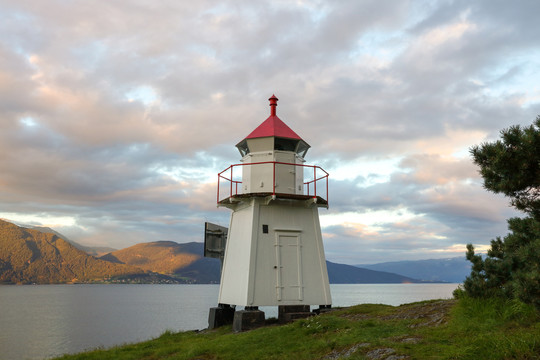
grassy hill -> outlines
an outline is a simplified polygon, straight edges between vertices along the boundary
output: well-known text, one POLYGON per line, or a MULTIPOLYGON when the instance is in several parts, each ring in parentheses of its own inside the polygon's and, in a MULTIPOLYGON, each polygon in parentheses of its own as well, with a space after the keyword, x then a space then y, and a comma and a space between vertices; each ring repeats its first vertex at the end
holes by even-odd
POLYGON ((230 326, 199 332, 167 332, 159 338, 137 344, 126 345, 106 350, 98 350, 62 357, 63 360, 124 359, 255 359, 259 360, 272 359, 468 359, 540 359, 540 315, 534 308, 517 302, 494 299, 484 300, 463 298, 458 300, 436 300, 397 306, 366 304, 332 311, 322 315, 300 320, 284 325, 272 324, 249 332, 233 333, 230 326))
POLYGON ((81 281, 98 281, 108 278, 118 276, 140 274, 145 272, 139 268, 129 265, 113 263, 97 259, 78 249, 55 234, 21 227, 5 221, 0 220, 0 283, 63 283, 81 281))

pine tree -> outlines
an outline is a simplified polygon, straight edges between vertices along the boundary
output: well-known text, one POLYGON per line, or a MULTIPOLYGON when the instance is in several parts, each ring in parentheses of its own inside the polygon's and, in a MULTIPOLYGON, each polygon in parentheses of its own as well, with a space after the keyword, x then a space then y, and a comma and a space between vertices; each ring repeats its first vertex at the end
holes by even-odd
POLYGON ((484 187, 489 191, 503 194, 511 199, 511 205, 527 214, 526 218, 510 218, 508 222, 510 232, 503 239, 499 237, 491 241, 491 247, 485 259, 475 253, 472 244, 467 245, 467 258, 472 264, 471 275, 464 281, 464 289, 467 294, 474 297, 483 297, 498 296, 519 299, 526 303, 534 304, 540 311, 540 116, 538 116, 532 126, 523 128, 518 125, 501 131, 501 140, 491 143, 484 143, 471 149, 474 163, 478 165, 484 181, 484 187))
POLYGON ((480 167, 480 173, 484 181, 484 187, 490 191, 503 194, 511 199, 511 204, 519 210, 523 211, 538 219, 540 215, 540 116, 538 116, 533 125, 523 128, 517 125, 501 131, 501 139, 493 143, 484 143, 479 146, 472 147, 470 151, 476 164, 480 167))

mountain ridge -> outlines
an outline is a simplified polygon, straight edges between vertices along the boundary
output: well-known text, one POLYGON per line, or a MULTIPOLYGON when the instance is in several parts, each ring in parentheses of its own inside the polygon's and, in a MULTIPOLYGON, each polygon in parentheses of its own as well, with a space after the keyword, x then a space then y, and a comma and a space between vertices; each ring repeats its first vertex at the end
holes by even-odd
POLYGON ((62 234, 53 229, 49 227, 31 225, 17 222, 2 218, 0 218, 1 222, 2 221, 8 222, 23 228, 31 229, 39 231, 45 233, 51 233, 56 235, 65 241, 71 244, 78 249, 83 251, 93 256, 98 257, 113 251, 116 251, 117 249, 109 247, 103 246, 86 246, 78 243, 68 238, 62 234))
MULTIPOLYGON (((62 283, 85 282, 160 283, 219 283, 221 267, 219 259, 203 258, 204 246, 202 242, 179 243, 172 241, 158 241, 137 244, 120 250, 113 251, 99 257, 93 256, 77 248, 60 234, 50 228, 38 227, 39 230, 22 227, 0 220, 0 283, 62 283)), ((351 265, 339 264, 327 261, 328 272, 330 283, 338 284, 353 283, 416 283, 423 282, 415 278, 389 272, 359 268, 351 265)))
POLYGON ((339 264, 327 261, 327 265, 329 280, 330 283, 337 284, 349 284, 354 283, 371 284, 398 283, 421 283, 422 281, 401 275, 393 273, 360 268, 351 265, 339 264))
POLYGON ((63 283, 100 280, 121 275, 131 275, 144 272, 137 268, 128 265, 116 264, 97 259, 72 245, 55 234, 21 227, 0 219, 0 283, 63 283))
POLYGON ((372 270, 392 272, 418 279, 428 281, 441 281, 455 283, 462 283, 471 271, 471 263, 466 260, 465 256, 461 257, 455 257, 439 259, 435 259, 413 260, 386 262, 374 264, 361 264, 353 266, 372 270))
POLYGON ((202 257, 202 252, 193 249, 192 243, 186 243, 182 244, 171 241, 155 241, 157 242, 140 243, 124 249, 114 251, 100 257, 100 259, 139 267, 144 270, 148 270, 162 274, 173 274, 185 267, 190 265, 194 262, 202 257))

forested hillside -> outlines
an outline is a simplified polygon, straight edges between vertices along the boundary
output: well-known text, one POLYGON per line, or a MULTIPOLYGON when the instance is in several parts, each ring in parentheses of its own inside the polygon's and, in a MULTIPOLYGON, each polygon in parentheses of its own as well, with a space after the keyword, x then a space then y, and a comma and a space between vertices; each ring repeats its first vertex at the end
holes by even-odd
POLYGON ((101 259, 113 262, 136 266, 142 269, 165 274, 172 274, 190 265, 202 257, 202 243, 195 243, 181 244, 170 241, 156 241, 158 242, 142 243, 120 250, 112 252, 101 257, 101 259))
POLYGON ((116 276, 140 274, 145 273, 140 268, 122 264, 117 264, 94 258, 52 233, 46 233, 21 227, 5 221, 0 220, 0 283, 64 283, 82 281, 99 281, 116 276))

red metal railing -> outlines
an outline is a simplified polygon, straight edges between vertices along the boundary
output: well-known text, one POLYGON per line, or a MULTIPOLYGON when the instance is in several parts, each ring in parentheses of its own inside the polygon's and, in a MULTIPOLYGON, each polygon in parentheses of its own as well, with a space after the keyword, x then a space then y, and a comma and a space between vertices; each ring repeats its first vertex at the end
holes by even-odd
MULTIPOLYGON (((242 180, 236 180, 234 176, 241 179, 242 172, 234 172, 234 167, 254 166, 268 164, 273 164, 272 178, 272 195, 276 195, 276 165, 289 165, 297 167, 309 168, 313 169, 312 178, 309 173, 310 178, 308 180, 303 182, 304 188, 304 195, 315 198, 320 197, 328 202, 328 179, 329 175, 325 170, 318 166, 301 164, 288 163, 282 162, 269 161, 265 162, 249 163, 235 164, 231 165, 227 168, 219 173, 218 174, 217 201, 218 203, 224 199, 242 194, 242 180), (221 197, 220 192, 223 188, 220 186, 222 181, 228 182, 229 193, 221 197), (319 182, 319 187, 316 186, 319 182)), ((304 176, 306 176, 306 172, 304 172, 304 176)))

